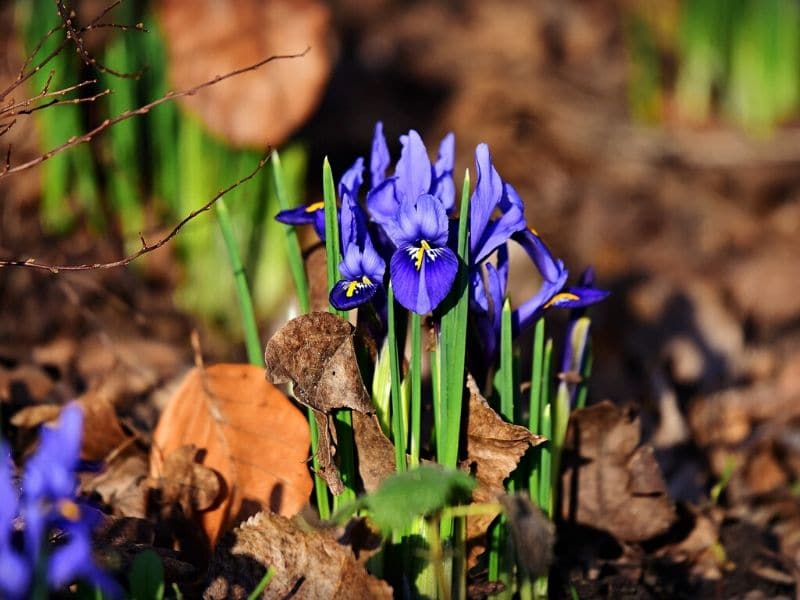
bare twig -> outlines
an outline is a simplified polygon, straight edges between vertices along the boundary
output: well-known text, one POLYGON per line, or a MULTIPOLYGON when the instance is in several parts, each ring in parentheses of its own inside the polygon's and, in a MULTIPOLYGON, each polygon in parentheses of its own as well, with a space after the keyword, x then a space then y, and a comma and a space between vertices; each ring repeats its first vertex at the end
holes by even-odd
POLYGON ((115 70, 98 61, 86 48, 83 41, 82 34, 86 29, 77 28, 74 24, 74 20, 76 16, 73 11, 68 10, 63 0, 55 0, 59 15, 66 30, 66 37, 73 42, 79 55, 86 65, 96 68, 97 70, 120 78, 135 79, 139 79, 145 70, 142 69, 128 73, 115 70))
POLYGON ((262 66, 275 60, 298 58, 304 56, 311 48, 307 47, 303 52, 285 55, 273 55, 248 66, 218 76, 194 87, 176 92, 169 92, 165 95, 136 109, 127 110, 113 118, 106 119, 100 124, 89 131, 78 136, 74 136, 60 145, 26 162, 0 172, 0 180, 8 176, 33 167, 74 146, 90 141, 95 136, 118 123, 134 116, 147 114, 152 109, 166 102, 182 97, 193 95, 199 91, 225 80, 247 72, 254 71, 262 66))
POLYGON ((270 148, 267 153, 258 163, 253 171, 217 193, 214 197, 201 207, 191 212, 175 225, 171 231, 164 237, 152 244, 147 244, 141 236, 142 246, 138 251, 119 260, 105 263, 100 263, 73 265, 62 265, 46 264, 38 262, 33 258, 22 260, 0 260, 0 267, 25 267, 57 273, 61 271, 79 271, 103 269, 110 269, 125 266, 144 255, 160 248, 173 239, 184 226, 200 214, 211 209, 218 200, 236 188, 253 178, 264 166, 271 156, 272 152, 270 148))

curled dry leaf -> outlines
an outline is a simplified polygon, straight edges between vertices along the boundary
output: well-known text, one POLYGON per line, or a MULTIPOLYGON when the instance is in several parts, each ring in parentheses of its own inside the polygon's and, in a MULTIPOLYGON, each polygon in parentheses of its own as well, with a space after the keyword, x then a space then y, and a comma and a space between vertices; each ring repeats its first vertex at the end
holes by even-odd
POLYGON ((353 426, 359 473, 366 492, 370 492, 376 489, 384 480, 395 472, 395 451, 394 446, 381 429, 377 414, 367 415, 357 412, 353 412, 353 426))
POLYGON ((246 598, 261 580, 269 567, 274 567, 275 573, 261 598, 286 598, 315 600, 319 598, 345 600, 392 599, 392 590, 388 584, 370 575, 357 560, 349 548, 340 544, 325 531, 307 531, 300 528, 292 521, 277 515, 260 512, 223 537, 216 550, 209 569, 209 581, 203 596, 206 600, 246 598))
POLYGON ((173 451, 165 458, 160 476, 150 482, 150 487, 159 492, 159 503, 163 506, 180 505, 183 515, 189 516, 208 510, 218 499, 222 490, 221 482, 215 471, 197 462, 200 452, 196 446, 190 444, 181 447, 173 451))
POLYGON ((329 417, 322 412, 312 409, 318 431, 317 454, 318 461, 317 468, 317 474, 324 479, 328 487, 332 494, 337 495, 341 494, 345 489, 338 470, 333 459, 334 451, 331 441, 332 434, 336 430, 329 424, 329 417))
POLYGON ((564 518, 585 525, 606 531, 623 541, 643 541, 665 532, 676 519, 675 509, 666 492, 665 484, 651 447, 640 445, 640 428, 638 418, 605 401, 584 409, 575 411, 571 416, 564 452, 563 497, 562 509, 564 518))
MULTIPOLYGON (((473 378, 469 376, 466 383, 470 393, 467 421, 467 456, 460 467, 473 473, 477 481, 477 486, 473 492, 473 501, 478 502, 492 502, 505 492, 503 482, 517 466, 522 457, 529 448, 545 442, 545 438, 532 434, 527 428, 507 423, 491 408, 486 400, 481 394, 473 378)), ((490 515, 469 517, 467 525, 467 537, 472 547, 470 555, 473 560, 482 550, 483 541, 486 531, 494 516, 490 515)))
POLYGON ((306 120, 321 98, 331 67, 329 47, 330 27, 330 11, 325 3, 317 0, 227 0, 162 0, 157 4, 159 20, 165 35, 168 53, 169 78, 176 88, 187 88, 274 55, 302 52, 304 48, 312 48, 304 57, 274 62, 262 69, 247 73, 193 95, 182 98, 178 101, 200 117, 212 131, 234 145, 260 148, 279 145, 306 120))
POLYGON ((228 493, 222 502, 201 515, 202 525, 212 545, 224 529, 260 509, 267 509, 286 515, 295 514, 307 501, 313 484, 306 465, 310 442, 307 422, 301 412, 277 389, 264 380, 262 370, 252 365, 220 364, 204 369, 192 369, 173 396, 162 414, 154 434, 150 460, 150 474, 154 480, 165 475, 165 457, 181 446, 193 444, 202 452, 204 465, 217 471, 225 481, 228 493))
POLYGON ((354 343, 355 329, 346 321, 328 312, 312 312, 289 321, 268 342, 265 354, 268 379, 276 384, 293 382, 297 400, 309 407, 327 414, 338 408, 349 408, 365 413, 375 412, 359 371, 354 343))

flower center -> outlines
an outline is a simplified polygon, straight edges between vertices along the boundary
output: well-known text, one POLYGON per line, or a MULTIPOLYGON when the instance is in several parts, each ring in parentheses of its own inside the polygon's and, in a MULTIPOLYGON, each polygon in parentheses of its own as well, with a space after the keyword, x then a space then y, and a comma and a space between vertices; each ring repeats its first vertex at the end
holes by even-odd
POLYGON ((356 292, 364 288, 372 285, 371 280, 365 275, 363 275, 361 281, 355 280, 349 282, 346 292, 346 297, 349 298, 353 296, 356 292))
POLYGON ((416 271, 421 269, 425 256, 433 262, 441 251, 441 248, 432 248, 426 240, 421 240, 419 247, 411 246, 407 249, 410 256, 414 259, 416 271))

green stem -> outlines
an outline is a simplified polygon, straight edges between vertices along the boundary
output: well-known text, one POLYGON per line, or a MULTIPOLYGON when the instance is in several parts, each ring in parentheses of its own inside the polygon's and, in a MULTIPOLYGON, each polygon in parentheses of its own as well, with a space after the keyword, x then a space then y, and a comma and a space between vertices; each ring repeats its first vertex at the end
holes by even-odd
MULTIPOLYGON (((540 318, 535 325, 532 358, 529 417, 529 430, 535 434, 540 434, 542 408, 541 404, 542 396, 542 379, 544 352, 544 319, 540 318)), ((531 499, 538 501, 539 493, 539 454, 537 453, 531 459, 531 467, 529 477, 529 491, 531 499)))
POLYGON ((224 198, 220 198, 216 205, 218 221, 222 232, 232 270, 235 280, 237 297, 240 308, 248 359, 250 363, 259 366, 263 366, 263 357, 254 308, 244 268, 238 249, 232 223, 231 217, 224 198))
POLYGON ((406 439, 402 403, 401 388, 401 376, 397 342, 395 315, 395 305, 393 289, 390 282, 388 289, 388 335, 390 358, 391 395, 391 415, 393 439, 395 449, 396 471, 401 472, 407 471, 406 458, 406 439))
POLYGON ((422 360, 421 335, 421 320, 419 314, 412 311, 410 325, 412 331, 411 350, 411 422, 410 445, 410 466, 418 466, 420 458, 421 414, 421 382, 422 360))
POLYGON ((270 582, 275 573, 275 569, 271 565, 259 583, 252 591, 248 596, 247 600, 256 600, 262 597, 262 594, 270 582))

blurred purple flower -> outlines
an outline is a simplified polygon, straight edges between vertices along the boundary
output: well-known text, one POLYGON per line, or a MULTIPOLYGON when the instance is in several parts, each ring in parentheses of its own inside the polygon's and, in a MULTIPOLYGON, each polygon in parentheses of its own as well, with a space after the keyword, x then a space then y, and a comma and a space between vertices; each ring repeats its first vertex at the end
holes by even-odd
POLYGON ((78 404, 70 404, 63 409, 57 426, 41 428, 39 447, 24 468, 21 495, 13 484, 10 456, 6 445, 0 445, 0 592, 2 597, 12 599, 29 597, 37 576, 46 578, 47 588, 58 589, 79 579, 100 587, 111 595, 118 595, 119 589, 116 583, 95 566, 91 554, 91 528, 95 520, 95 513, 87 507, 81 506, 75 502, 76 477, 75 472, 79 463, 83 415, 78 404), (57 532, 64 534, 64 543, 47 548, 49 536, 57 532))

